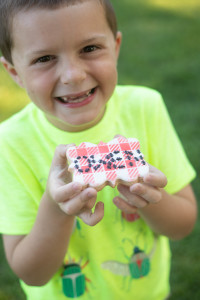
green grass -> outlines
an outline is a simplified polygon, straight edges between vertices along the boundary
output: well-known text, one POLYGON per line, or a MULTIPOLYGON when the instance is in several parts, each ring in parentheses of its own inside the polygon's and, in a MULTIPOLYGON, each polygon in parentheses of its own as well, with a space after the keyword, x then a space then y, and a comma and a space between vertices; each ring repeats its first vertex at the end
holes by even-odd
POLYGON ((1 121, 7 118, 18 111, 22 108, 23 108, 25 104, 29 101, 27 96, 25 92, 22 88, 18 87, 11 79, 10 77, 2 67, 0 64, 0 121, 1 121))
MULTIPOLYGON (((200 5, 199 0, 125 0, 121 1, 113 0, 119 22, 119 27, 123 34, 123 43, 119 63, 119 83, 145 85, 159 90, 163 96, 177 131, 182 141, 188 156, 192 163, 196 167, 198 178, 194 181, 193 185, 198 200, 200 196, 200 187, 199 183, 200 165, 199 153, 200 149, 200 90, 199 86, 200 78, 200 45, 199 41, 200 31, 200 5)), ((171 243, 173 253, 171 279, 172 293, 171 300, 200 300, 199 278, 200 268, 200 253, 199 249, 200 221, 198 220, 193 233, 183 240, 171 243)), ((27 97, 23 90, 14 85, 5 72, 0 67, 0 122, 17 111, 27 103, 27 97)), ((14 276, 6 263, 1 244, 0 247, 0 300, 20 300, 24 299, 14 276)))
POLYGON ((3 250, 1 238, 0 240, 0 300, 25 300, 25 296, 20 287, 18 281, 16 277, 9 267, 5 258, 3 250))

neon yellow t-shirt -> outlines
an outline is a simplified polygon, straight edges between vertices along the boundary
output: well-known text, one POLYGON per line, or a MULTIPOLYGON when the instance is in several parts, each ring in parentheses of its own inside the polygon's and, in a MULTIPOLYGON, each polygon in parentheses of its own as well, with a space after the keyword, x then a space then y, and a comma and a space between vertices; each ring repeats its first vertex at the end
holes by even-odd
MULTIPOLYGON (((40 200, 44 191, 54 151, 58 144, 89 142, 96 143, 100 141, 109 142, 117 133, 127 137, 135 137, 140 141, 145 160, 165 173, 168 179, 167 192, 174 193, 186 186, 195 176, 195 172, 187 159, 167 113, 160 94, 153 90, 144 87, 122 86, 117 86, 113 95, 109 101, 103 119, 95 126, 82 132, 74 133, 61 131, 50 124, 46 119, 44 115, 34 104, 30 104, 22 111, 0 125, 0 147, 1 151, 0 164, 0 172, 1 176, 0 185, 0 233, 16 235, 29 233, 35 221, 40 200)), ((170 252, 168 238, 161 236, 156 236, 143 220, 136 215, 125 215, 113 205, 112 200, 118 193, 116 189, 105 187, 98 195, 98 200, 105 202, 105 215, 102 221, 94 227, 87 226, 81 220, 77 219, 65 259, 66 268, 61 267, 49 283, 42 287, 30 287, 21 282, 28 300, 62 300, 77 297, 81 299, 110 300, 132 299, 143 300, 163 300, 169 293, 170 252), (64 284, 65 296, 62 289, 62 280, 64 284), (64 271, 65 276, 61 277, 64 271)))

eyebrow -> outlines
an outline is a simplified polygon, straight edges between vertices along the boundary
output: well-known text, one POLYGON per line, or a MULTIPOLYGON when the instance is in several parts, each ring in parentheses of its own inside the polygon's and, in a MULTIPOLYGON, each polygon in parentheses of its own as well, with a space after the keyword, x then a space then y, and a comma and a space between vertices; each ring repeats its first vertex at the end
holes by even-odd
MULTIPOLYGON (((106 35, 102 34, 98 34, 100 35, 96 35, 93 37, 83 40, 80 45, 83 45, 93 43, 100 39, 102 41, 106 40, 106 35)), ((49 53, 54 53, 55 51, 56 50, 52 48, 48 48, 46 49, 41 49, 33 51, 29 53, 28 54, 29 58, 31 56, 36 56, 40 55, 39 56, 44 54, 45 56, 47 53, 51 54, 49 53)))
POLYGON ((33 55, 41 55, 49 53, 53 53, 55 50, 56 49, 52 49, 48 48, 49 49, 43 49, 39 50, 41 49, 33 51, 27 54, 30 56, 33 55))
POLYGON ((81 42, 81 44, 91 43, 94 42, 99 39, 104 40, 106 39, 106 35, 96 35, 96 36, 86 39, 81 42))

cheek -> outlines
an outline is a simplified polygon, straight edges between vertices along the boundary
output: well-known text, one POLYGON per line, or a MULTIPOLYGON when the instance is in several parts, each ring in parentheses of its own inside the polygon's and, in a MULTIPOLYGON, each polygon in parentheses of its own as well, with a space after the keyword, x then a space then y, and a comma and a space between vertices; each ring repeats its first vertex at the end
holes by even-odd
POLYGON ((100 81, 105 84, 103 85, 111 86, 116 84, 117 83, 117 79, 118 77, 116 65, 114 62, 110 61, 104 61, 97 65, 96 64, 95 71, 96 77, 97 77, 99 81, 100 81))
POLYGON ((107 65, 106 68, 103 79, 105 83, 106 92, 109 94, 109 98, 112 95, 113 91, 114 90, 117 83, 118 77, 118 75, 117 70, 115 65, 111 64, 109 65, 107 65))
POLYGON ((35 96, 39 98, 41 97, 48 96, 50 95, 52 91, 53 83, 50 76, 31 76, 31 78, 27 78, 25 87, 27 91, 30 96, 35 96))

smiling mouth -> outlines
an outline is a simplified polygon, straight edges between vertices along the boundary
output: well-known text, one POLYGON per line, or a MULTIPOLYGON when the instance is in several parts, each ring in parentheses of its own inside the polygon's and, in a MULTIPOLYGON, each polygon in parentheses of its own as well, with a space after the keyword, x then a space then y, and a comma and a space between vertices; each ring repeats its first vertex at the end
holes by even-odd
POLYGON ((57 97, 55 98, 61 102, 66 104, 67 103, 71 104, 80 103, 86 99, 90 96, 95 93, 96 88, 92 88, 92 89, 88 91, 81 94, 76 95, 72 96, 74 95, 69 96, 57 97))

